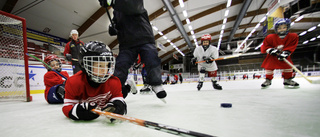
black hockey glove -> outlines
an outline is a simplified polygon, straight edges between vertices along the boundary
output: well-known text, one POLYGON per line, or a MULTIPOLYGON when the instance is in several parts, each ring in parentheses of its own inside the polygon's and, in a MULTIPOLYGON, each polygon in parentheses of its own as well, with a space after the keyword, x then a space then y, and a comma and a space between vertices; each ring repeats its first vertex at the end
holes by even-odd
POLYGON ((211 60, 214 58, 210 57, 203 56, 203 60, 206 61, 207 64, 214 62, 211 60))
POLYGON ((127 113, 127 107, 126 103, 120 100, 115 100, 112 102, 108 102, 106 107, 101 110, 104 111, 105 111, 118 114, 123 115, 127 113))
POLYGON ((97 106, 97 104, 93 102, 88 103, 86 102, 82 102, 84 103, 79 103, 75 105, 74 106, 70 112, 69 113, 69 118, 71 118, 73 120, 91 120, 95 119, 99 117, 99 115, 91 111, 91 110, 96 108, 97 106))
POLYGON ((113 6, 114 2, 114 0, 99 0, 101 6, 104 7, 113 6))
POLYGON ((280 53, 280 51, 276 49, 272 48, 270 48, 266 50, 267 53, 274 56, 278 56, 280 53))
POLYGON ((196 65, 197 59, 196 57, 195 57, 191 59, 191 63, 192 65, 196 65))
POLYGON ((110 36, 114 36, 118 34, 118 30, 116 29, 116 25, 114 24, 112 25, 111 23, 109 26, 109 31, 108 31, 110 36))
POLYGON ((290 51, 284 51, 276 57, 278 57, 278 60, 283 61, 283 59, 288 57, 291 53, 290 51))
MULTIPOLYGON (((118 114, 123 115, 125 115, 127 112, 127 106, 125 102, 119 100, 115 100, 112 102, 107 103, 107 106, 101 110, 104 111, 105 111, 118 114)), ((111 118, 110 121, 111 123, 115 121, 115 119, 111 118)))
POLYGON ((66 59, 69 61, 73 60, 72 59, 72 55, 70 54, 66 54, 66 59))

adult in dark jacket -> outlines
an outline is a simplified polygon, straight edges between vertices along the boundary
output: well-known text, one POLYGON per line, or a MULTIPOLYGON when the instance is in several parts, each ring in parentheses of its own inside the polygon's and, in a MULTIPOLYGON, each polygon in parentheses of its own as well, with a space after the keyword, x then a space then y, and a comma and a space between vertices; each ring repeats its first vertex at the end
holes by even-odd
POLYGON ((119 54, 116 60, 116 65, 114 75, 119 78, 123 87, 122 93, 125 98, 128 93, 128 90, 126 90, 124 85, 128 75, 128 70, 133 64, 139 53, 140 54, 142 63, 145 63, 145 68, 147 72, 147 80, 156 94, 158 98, 162 99, 166 97, 166 93, 162 86, 161 73, 161 61, 158 56, 158 52, 155 45, 155 40, 152 28, 149 21, 148 14, 143 4, 143 0, 99 0, 101 6, 105 7, 112 6, 114 10, 114 16, 113 20, 115 28, 109 28, 109 32, 110 36, 116 34, 118 39, 119 45, 119 54), (110 30, 117 30, 112 32, 110 30))
POLYGON ((78 58, 80 49, 80 47, 84 45, 84 43, 80 40, 78 38, 78 31, 76 30, 72 30, 70 33, 71 41, 70 41, 66 44, 64 52, 64 56, 65 56, 67 60, 72 62, 73 74, 75 74, 79 71, 81 70, 78 62, 78 58))

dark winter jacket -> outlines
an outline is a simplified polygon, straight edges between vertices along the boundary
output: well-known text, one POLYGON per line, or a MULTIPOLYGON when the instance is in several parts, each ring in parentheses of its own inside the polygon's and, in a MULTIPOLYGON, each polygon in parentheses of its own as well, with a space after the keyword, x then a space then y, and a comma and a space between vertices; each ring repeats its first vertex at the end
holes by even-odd
POLYGON ((143 5, 143 0, 117 0, 113 6, 114 10, 114 16, 113 20, 115 23, 116 28, 118 31, 117 37, 120 45, 120 48, 127 48, 140 45, 143 44, 151 43, 155 44, 155 39, 154 37, 152 28, 149 21, 148 14, 146 10, 143 5))

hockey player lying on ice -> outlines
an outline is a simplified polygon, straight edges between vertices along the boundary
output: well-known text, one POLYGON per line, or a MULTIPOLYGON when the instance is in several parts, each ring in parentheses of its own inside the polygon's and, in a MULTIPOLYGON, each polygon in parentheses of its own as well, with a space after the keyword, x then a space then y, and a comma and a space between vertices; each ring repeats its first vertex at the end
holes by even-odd
MULTIPOLYGON (((56 104, 63 103, 64 96, 65 92, 64 88, 65 86, 65 80, 62 79, 62 77, 53 71, 48 67, 45 65, 44 64, 45 67, 48 71, 44 76, 45 92, 45 97, 46 101, 50 104, 56 104)), ((50 66, 50 67, 58 72, 67 78, 69 78, 69 76, 67 72, 65 71, 61 71, 61 62, 57 55, 48 55, 44 60, 44 62, 50 66)))
POLYGON ((103 111, 107 111, 123 115, 126 114, 127 108, 126 104, 123 97, 121 90, 121 84, 119 79, 113 75, 115 64, 115 59, 110 49, 103 43, 94 41, 85 44, 85 46, 82 46, 80 50, 79 61, 81 67, 81 71, 68 79, 66 83, 65 90, 66 91, 65 96, 63 108, 63 112, 65 116, 73 120, 91 120, 95 119, 100 116, 92 112, 91 113, 91 109, 99 108, 103 111))

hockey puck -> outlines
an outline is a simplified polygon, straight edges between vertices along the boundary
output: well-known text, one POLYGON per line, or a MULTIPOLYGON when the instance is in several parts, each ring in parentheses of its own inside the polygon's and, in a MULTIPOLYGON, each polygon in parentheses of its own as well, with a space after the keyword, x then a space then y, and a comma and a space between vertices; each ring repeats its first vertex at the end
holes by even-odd
POLYGON ((219 106, 226 108, 231 108, 232 106, 232 104, 230 103, 221 103, 221 105, 219 106))

